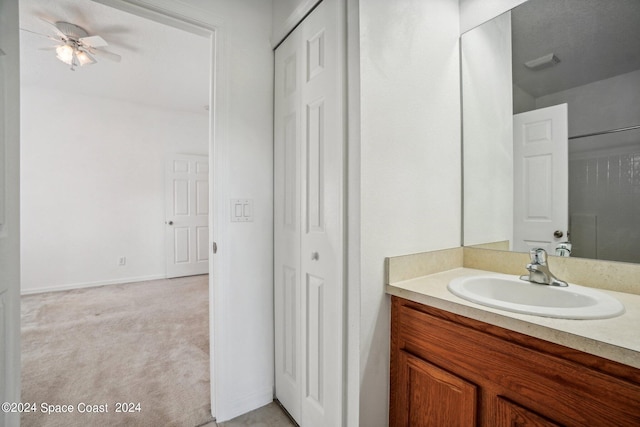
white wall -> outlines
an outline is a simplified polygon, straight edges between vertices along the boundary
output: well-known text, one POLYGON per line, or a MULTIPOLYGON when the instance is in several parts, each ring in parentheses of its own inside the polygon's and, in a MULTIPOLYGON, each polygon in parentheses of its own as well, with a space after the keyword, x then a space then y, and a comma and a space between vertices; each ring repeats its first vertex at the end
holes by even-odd
POLYGON ((534 97, 522 89, 518 86, 514 84, 513 87, 513 109, 514 114, 530 111, 536 109, 535 104, 536 101, 534 97))
POLYGON ((510 13, 506 13, 493 20, 473 29, 462 36, 461 58, 463 90, 464 180, 464 245, 470 245, 502 241, 512 241, 513 227, 513 117, 512 105, 511 22, 510 13))
POLYGON ((360 400, 359 425, 371 427, 388 425, 389 357, 389 298, 384 292, 384 257, 460 246, 460 208, 461 202, 459 68, 458 40, 459 32, 458 0, 410 0, 399 2, 383 0, 360 1, 360 80, 361 102, 360 227, 360 303, 360 400))
POLYGON ((22 293, 31 293, 99 284, 120 283, 165 277, 164 226, 165 214, 164 161, 173 153, 208 155, 208 114, 174 111, 109 99, 93 97, 31 86, 22 88, 21 101, 22 123, 21 158, 22 206, 22 293), (118 258, 126 256, 126 266, 118 266, 118 258))
POLYGON ((460 10, 460 31, 463 33, 513 8, 528 0, 459 0, 460 10))
POLYGON ((552 94, 536 98, 536 108, 542 108, 563 103, 568 103, 569 136, 579 135, 631 126, 640 124, 640 70, 631 72, 552 94))

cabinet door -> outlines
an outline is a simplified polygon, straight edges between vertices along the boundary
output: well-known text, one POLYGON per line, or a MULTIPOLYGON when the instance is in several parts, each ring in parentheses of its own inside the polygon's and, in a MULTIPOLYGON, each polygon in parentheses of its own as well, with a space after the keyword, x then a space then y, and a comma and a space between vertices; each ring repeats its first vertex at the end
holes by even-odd
POLYGON ((548 420, 545 418, 527 409, 500 396, 497 397, 497 418, 496 427, 559 427, 560 425, 548 420))
POLYGON ((468 427, 476 425, 477 401, 477 389, 475 385, 432 364, 401 350, 399 356, 398 386, 396 419, 391 421, 392 426, 431 427, 468 427))

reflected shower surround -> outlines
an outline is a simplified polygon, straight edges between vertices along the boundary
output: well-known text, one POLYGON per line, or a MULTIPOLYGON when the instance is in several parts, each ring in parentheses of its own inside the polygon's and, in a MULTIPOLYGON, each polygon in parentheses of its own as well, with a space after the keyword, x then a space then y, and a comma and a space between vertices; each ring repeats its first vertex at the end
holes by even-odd
POLYGON ((620 133, 610 133, 574 139, 570 142, 569 169, 570 188, 569 195, 570 223, 571 240, 573 244, 572 256, 597 259, 640 263, 640 129, 630 129, 620 133))

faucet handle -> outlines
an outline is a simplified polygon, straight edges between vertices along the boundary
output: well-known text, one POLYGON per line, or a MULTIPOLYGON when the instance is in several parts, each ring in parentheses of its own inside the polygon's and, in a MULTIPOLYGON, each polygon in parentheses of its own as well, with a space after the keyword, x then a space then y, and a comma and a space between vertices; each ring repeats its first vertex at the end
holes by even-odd
POLYGON ((530 250, 531 263, 533 264, 546 265, 547 258, 547 254, 545 250, 541 248, 534 248, 530 250))

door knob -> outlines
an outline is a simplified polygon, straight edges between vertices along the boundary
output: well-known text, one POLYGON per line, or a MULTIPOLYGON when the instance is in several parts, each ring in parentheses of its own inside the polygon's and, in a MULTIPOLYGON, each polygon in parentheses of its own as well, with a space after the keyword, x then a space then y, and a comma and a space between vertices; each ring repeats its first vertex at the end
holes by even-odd
POLYGON ((555 238, 560 238, 564 236, 562 235, 564 235, 562 231, 558 230, 556 230, 553 234, 555 238))
POLYGON ((313 252, 311 255, 311 260, 315 260, 315 261, 319 260, 319 253, 317 252, 313 252))

